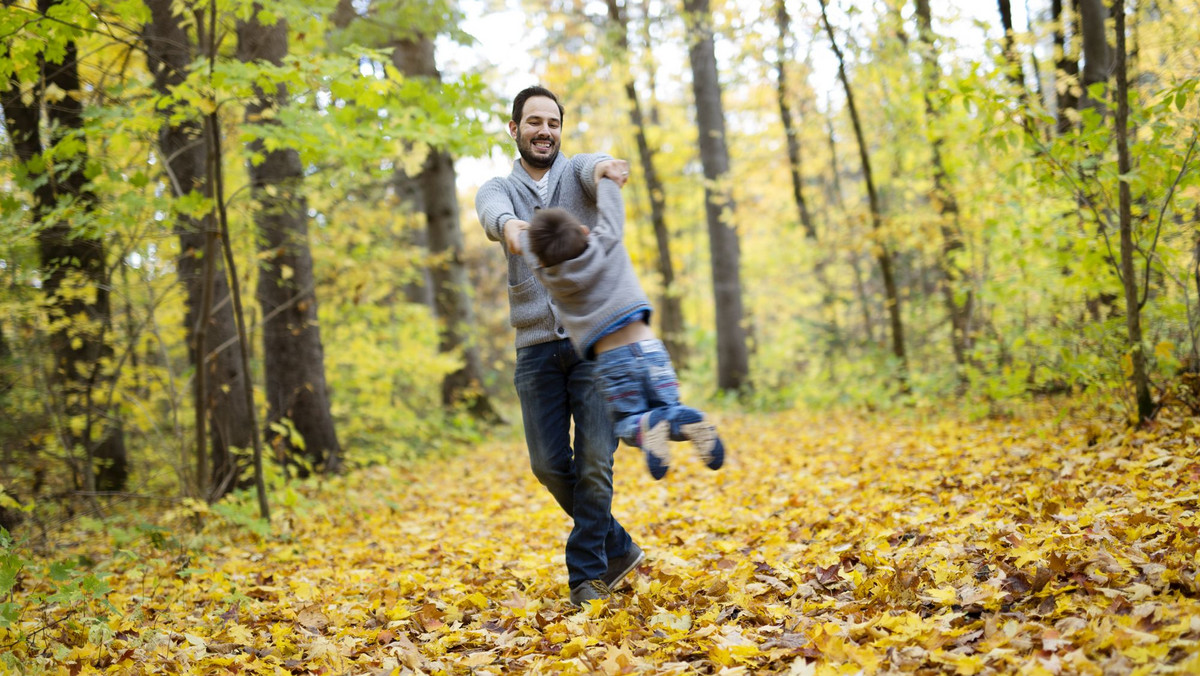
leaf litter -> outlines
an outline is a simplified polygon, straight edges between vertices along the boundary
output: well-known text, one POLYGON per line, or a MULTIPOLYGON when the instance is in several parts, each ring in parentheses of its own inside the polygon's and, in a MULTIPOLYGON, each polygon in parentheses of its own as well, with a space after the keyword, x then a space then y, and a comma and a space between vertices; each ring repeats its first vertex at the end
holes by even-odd
MULTIPOLYGON (((131 550, 89 535, 55 556, 86 555, 106 574, 106 602, 86 608, 46 605, 0 633, 0 639, 33 673, 501 674, 506 673, 686 674, 999 673, 1059 674, 1200 673, 1199 422, 1165 419, 1148 431, 1097 430, 1096 423, 1057 421, 1047 416, 1005 421, 863 419, 788 414, 725 415, 720 421, 730 456, 725 469, 711 473, 678 444, 666 479, 651 481, 635 449, 618 450, 613 511, 649 556, 611 601, 569 606, 562 546, 571 523, 530 475, 522 444, 507 441, 468 449, 455 458, 398 467, 379 466, 301 486, 291 493, 267 536, 229 523, 203 506, 163 516, 164 524, 206 523, 195 544, 175 552, 131 550)), ((34 592, 39 582, 27 576, 13 598, 34 592)))

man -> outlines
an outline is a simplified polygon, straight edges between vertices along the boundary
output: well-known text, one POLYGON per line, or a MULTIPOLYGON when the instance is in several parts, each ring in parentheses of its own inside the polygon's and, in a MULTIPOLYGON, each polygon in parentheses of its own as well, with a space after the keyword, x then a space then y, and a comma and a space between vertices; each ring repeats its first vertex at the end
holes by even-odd
POLYGON ((514 381, 520 401, 532 472, 575 523, 565 545, 571 601, 574 605, 611 596, 611 590, 645 558, 643 553, 611 513, 613 456, 617 443, 589 362, 582 361, 572 346, 548 294, 522 258, 520 236, 538 208, 561 207, 588 223, 597 220, 596 186, 603 176, 623 186, 628 176, 628 163, 600 154, 583 154, 568 158, 559 151, 564 110, 553 93, 537 85, 521 91, 514 100, 508 128, 520 154, 508 176, 489 179, 476 194, 476 210, 489 239, 503 243, 507 259, 510 322, 516 330, 517 361, 514 381), (569 436, 572 418, 575 426, 574 444, 569 436))

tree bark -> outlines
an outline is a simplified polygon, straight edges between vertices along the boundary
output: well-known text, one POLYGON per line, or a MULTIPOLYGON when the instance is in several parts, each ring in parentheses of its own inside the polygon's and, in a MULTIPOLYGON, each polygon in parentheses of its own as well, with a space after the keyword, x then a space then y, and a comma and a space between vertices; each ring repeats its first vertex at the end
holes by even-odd
POLYGON ((1070 47, 1067 37, 1068 17, 1062 0, 1052 0, 1052 19, 1054 23, 1054 31, 1056 82, 1057 134, 1066 134, 1073 127, 1069 111, 1078 109, 1079 101, 1075 88, 1079 72, 1078 60, 1070 51, 1070 47))
POLYGON ((1036 132, 1029 113, 1030 103, 1029 91, 1026 83, 1024 69, 1021 56, 1016 49, 1015 39, 1016 35, 1012 17, 1011 0, 998 0, 998 5, 1004 37, 1004 43, 1005 74, 1012 85, 1017 89, 1021 108, 1020 115, 1021 122, 1026 131, 1032 134, 1036 132))
POLYGON ((801 156, 798 136, 799 132, 794 126, 789 100, 786 64, 789 60, 786 40, 790 30, 790 20, 784 0, 775 0, 775 13, 778 35, 776 50, 777 98, 781 120, 784 129, 792 188, 792 196, 797 208, 800 223, 809 239, 817 242, 818 236, 804 197, 803 188, 801 156))
MULTIPOLYGON (((661 278, 662 290, 658 305, 659 309, 657 314, 663 341, 677 368, 682 370, 687 360, 687 348, 681 300, 675 287, 675 275, 670 244, 670 235, 665 216, 665 191, 654 162, 654 153, 649 144, 646 132, 646 126, 632 73, 626 70, 624 88, 630 108, 630 116, 650 203, 651 219, 657 246, 657 267, 661 278)), ((607 0, 608 15, 616 35, 619 57, 628 63, 630 53, 627 18, 616 0, 607 0)))
POLYGON ((867 191, 873 230, 880 239, 875 243, 876 255, 883 281, 888 314, 890 319, 892 352, 900 364, 899 380, 903 390, 908 392, 908 362, 904 338, 901 303, 894 275, 891 254, 886 242, 882 240, 883 222, 882 213, 872 173, 869 154, 845 65, 844 55, 837 42, 827 15, 826 0, 820 0, 823 23, 839 65, 838 74, 847 97, 847 105, 855 133, 867 191))
MULTIPOLYGON (((832 201, 845 221, 846 212, 840 175, 841 171, 838 159, 836 135, 830 105, 825 119, 830 157, 830 167, 831 177, 828 189, 832 201)), ((857 251, 848 251, 848 260, 852 267, 855 279, 855 288, 863 323, 863 330, 866 342, 871 344, 875 343, 874 326, 869 297, 861 272, 857 251)))
MULTIPOLYGON (((964 278, 968 278, 958 258, 964 249, 958 202, 950 186, 950 179, 943 156, 944 140, 938 126, 940 112, 933 103, 933 95, 939 88, 939 76, 929 0, 916 0, 916 12, 925 84, 923 94, 932 159, 933 187, 930 198, 937 213, 942 240, 937 265, 943 279, 940 285, 951 327, 951 344, 961 386, 966 384, 965 368, 972 345, 970 321, 973 304, 973 293, 969 286, 964 287, 964 278), (964 292, 962 302, 958 300, 960 290, 964 292)), ((1002 11, 1008 2, 1001 1, 1002 11)))
MULTIPOLYGON (((796 206, 799 222, 808 240, 814 244, 818 243, 819 237, 814 220, 808 207, 803 188, 803 169, 798 130, 793 120, 786 64, 792 60, 787 43, 790 33, 790 19, 784 0, 775 0, 775 15, 777 31, 776 58, 775 66, 777 78, 777 102, 784 131, 792 190, 792 197, 796 206)), ((834 351, 842 342, 835 301, 836 295, 834 286, 827 274, 827 259, 820 251, 814 267, 814 274, 822 290, 822 306, 829 318, 829 334, 827 342, 826 359, 831 377, 834 372, 834 351)))
POLYGON ((998 0, 998 7, 1001 19, 1001 23, 1004 34, 1004 56, 1006 60, 1006 76, 1014 86, 1018 87, 1023 98, 1027 98, 1027 90, 1025 82, 1023 65, 1015 45, 1015 33, 1010 0, 998 0))
POLYGON ((657 74, 659 70, 654 57, 654 41, 652 35, 652 0, 642 0, 642 15, 643 19, 640 26, 640 36, 645 52, 644 60, 647 64, 646 71, 648 82, 648 99, 647 103, 649 123, 652 127, 659 128, 661 124, 660 106, 657 97, 657 74))
MULTIPOLYGON (((264 317, 263 340, 268 414, 266 435, 284 461, 303 455, 313 467, 336 473, 343 463, 331 413, 325 376, 323 347, 321 343, 312 259, 308 239, 308 210, 303 183, 303 171, 298 152, 287 147, 268 151, 259 138, 248 143, 248 151, 261 156, 261 161, 248 166, 252 197, 256 202, 255 220, 259 232, 261 261, 257 293, 264 317), (303 450, 294 444, 289 434, 280 434, 277 423, 289 419, 303 440, 303 450)), ((259 5, 255 4, 250 19, 237 21, 237 57, 245 63, 264 61, 279 65, 286 54, 288 33, 285 19, 268 26, 257 21, 259 5)), ((280 84, 271 91, 257 90, 255 99, 247 104, 245 113, 248 128, 271 123, 261 119, 264 111, 286 105, 287 89, 280 84)))
POLYGON ((1105 112, 1105 95, 1093 96, 1090 92, 1090 86, 1108 82, 1112 69, 1112 50, 1107 41, 1106 23, 1109 13, 1104 0, 1078 0, 1078 15, 1082 35, 1083 55, 1082 90, 1080 106, 1085 109, 1098 109, 1101 113, 1105 112))
MULTIPOLYGON (((122 423, 107 403, 99 401, 99 393, 105 391, 113 376, 102 372, 102 362, 109 362, 114 352, 106 340, 111 327, 110 289, 103 238, 74 233, 70 222, 53 213, 57 207, 70 202, 85 212, 94 209, 95 197, 86 186, 87 145, 64 163, 46 168, 46 180, 34 189, 33 219, 39 226, 38 247, 45 274, 42 287, 49 300, 50 321, 62 327, 52 330, 49 341, 54 362, 50 375, 51 384, 62 397, 64 421, 83 416, 86 422, 82 432, 74 431, 71 424, 62 425, 68 450, 81 446, 86 458, 80 487, 90 492, 124 490, 129 474, 122 423), (80 294, 70 287, 81 285, 88 290, 80 294)), ((78 73, 77 49, 74 41, 66 41, 60 61, 42 63, 42 82, 35 86, 33 102, 24 103, 15 73, 3 101, 7 127, 18 159, 26 163, 44 153, 39 117, 44 111, 50 128, 58 136, 48 139, 51 146, 67 136, 84 135, 83 92, 78 73), (43 86, 61 89, 62 97, 55 101, 45 100, 43 86)), ((38 12, 45 16, 57 3, 53 0, 38 0, 38 12)))
POLYGON ((1155 403, 1150 392, 1141 323, 1141 302, 1139 298, 1138 279, 1134 265, 1135 247, 1133 236, 1131 187, 1127 177, 1133 169, 1129 145, 1129 113, 1124 0, 1115 0, 1113 10, 1115 16, 1116 40, 1115 58, 1116 82, 1116 104, 1115 127, 1118 156, 1120 249, 1121 253, 1121 273, 1126 304, 1125 316, 1132 366, 1131 378, 1134 387, 1139 425, 1151 419, 1155 412, 1155 403))
MULTIPOLYGON (((419 182, 419 176, 410 176, 401 168, 396 168, 393 172, 391 180, 392 188, 397 198, 399 209, 406 214, 406 228, 396 240, 396 245, 410 250, 417 251, 427 257, 429 249, 427 227, 415 227, 416 214, 424 214, 426 208, 419 182)), ((437 310, 434 295, 434 282, 428 265, 423 261, 413 272, 413 277, 402 286, 404 298, 408 303, 426 307, 435 318, 437 310)))
MULTIPOLYGON (((235 488, 239 467, 232 448, 249 449, 253 443, 255 430, 243 393, 245 376, 235 346, 238 336, 224 264, 218 250, 211 257, 213 266, 211 315, 205 327, 207 350, 204 372, 208 383, 205 399, 196 406, 208 421, 211 467, 209 499, 217 499, 235 488)), ((148 0, 152 20, 144 26, 143 35, 148 63, 158 92, 165 97, 185 80, 197 51, 193 39, 184 27, 182 15, 172 9, 172 0, 148 0)), ((159 132, 159 146, 163 163, 175 195, 182 196, 198 190, 211 196, 211 187, 206 179, 207 147, 200 122, 194 119, 170 123, 175 108, 162 109, 163 122, 159 132)), ((204 263, 205 224, 200 220, 179 213, 175 224, 181 251, 177 264, 178 275, 184 287, 187 307, 185 318, 189 362, 200 371, 196 340, 201 328, 199 323, 203 310, 203 280, 201 270, 204 263)))
POLYGON ((730 224, 735 208, 728 185, 729 157, 725 139, 725 123, 716 63, 711 11, 708 0, 684 0, 684 6, 691 37, 688 47, 697 117, 700 151, 705 179, 705 199, 716 313, 718 387, 723 390, 739 390, 749 385, 749 362, 740 277, 740 246, 737 232, 730 224))
MULTIPOLYGON (((470 280, 463 259, 464 242, 461 231, 454 162, 447 152, 431 147, 425 163, 417 180, 426 219, 426 233, 430 258, 429 274, 432 283, 434 306, 439 324, 439 352, 461 354, 462 366, 443 378, 441 399, 446 407, 463 406, 478 420, 497 423, 500 419, 483 386, 484 371, 478 349, 471 336, 477 325, 470 294, 470 280)), ((433 86, 441 86, 441 77, 436 65, 433 41, 426 34, 416 34, 413 38, 393 41, 393 64, 408 76, 426 79, 433 86)))

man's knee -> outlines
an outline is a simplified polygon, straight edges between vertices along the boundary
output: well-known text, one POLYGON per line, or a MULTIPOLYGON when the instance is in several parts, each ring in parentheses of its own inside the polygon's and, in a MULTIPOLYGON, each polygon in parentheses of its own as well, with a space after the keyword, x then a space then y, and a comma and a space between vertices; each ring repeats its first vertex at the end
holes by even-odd
POLYGON ((557 486, 572 479, 572 473, 568 463, 556 462, 549 459, 531 459, 531 470, 536 479, 543 485, 549 487, 557 486))

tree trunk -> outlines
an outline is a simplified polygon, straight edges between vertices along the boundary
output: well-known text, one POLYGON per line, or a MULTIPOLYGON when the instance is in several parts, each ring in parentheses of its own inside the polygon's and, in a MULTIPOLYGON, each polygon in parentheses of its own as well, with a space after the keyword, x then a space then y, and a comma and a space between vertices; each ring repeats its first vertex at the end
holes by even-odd
POLYGON ((1006 60, 1006 76, 1013 85, 1019 88, 1023 99, 1027 98, 1027 90, 1025 80, 1023 64, 1015 46, 1015 33, 1010 0, 998 0, 998 7, 1001 19, 1001 23, 1004 34, 1004 56, 1006 60))
MULTIPOLYGON (((500 420, 483 386, 484 368, 471 334, 477 325, 469 291, 470 281, 463 259, 464 244, 461 231, 454 164, 450 154, 430 147, 428 157, 417 180, 426 218, 426 231, 430 257, 429 271, 433 290, 434 307, 439 323, 439 350, 443 353, 460 353, 463 365, 444 377, 442 385, 443 405, 450 407, 464 405, 474 418, 494 423, 500 420)), ((434 87, 440 86, 441 78, 436 66, 433 40, 423 34, 418 34, 412 39, 395 40, 392 45, 393 64, 408 76, 425 79, 434 87)))
MULTIPOLYGON (((209 425, 211 469, 209 498, 216 499, 235 488, 239 469, 232 448, 251 448, 255 431, 243 393, 245 375, 236 349, 237 329, 222 257, 214 250, 211 314, 206 327, 206 394, 204 402, 198 405, 209 425)), ((172 0, 148 0, 151 18, 144 28, 143 35, 149 67, 154 77, 156 90, 165 97, 186 79, 196 52, 192 38, 184 27, 182 16, 172 10, 172 0)), ((163 163, 175 196, 183 196, 198 190, 212 191, 206 180, 207 147, 201 124, 197 120, 169 121, 175 110, 171 107, 162 110, 163 122, 159 132, 159 146, 163 163)), ((178 275, 184 286, 187 306, 185 318, 190 362, 195 368, 200 363, 196 342, 199 319, 203 311, 202 256, 205 246, 204 224, 200 220, 180 214, 176 224, 181 253, 177 263, 178 275)))
POLYGON ((684 7, 691 30, 688 48, 699 133, 699 144, 705 180, 706 219, 708 227, 716 314, 718 387, 723 390, 739 390, 749 385, 749 362, 740 277, 740 246, 737 233, 730 223, 735 209, 728 183, 729 157, 725 139, 725 123, 715 55, 711 13, 708 0, 684 0, 684 7))
MULTIPOLYGON (((775 13, 777 32, 776 58, 777 88, 777 101, 785 136, 792 189, 792 197, 797 209, 798 218, 808 240, 815 244, 819 241, 819 236, 804 195, 803 186, 803 177, 799 131, 794 123, 790 104, 791 96, 788 88, 787 63, 791 61, 787 41, 790 34, 790 20, 784 0, 775 0, 775 13)), ((814 274, 822 290, 822 308, 828 314, 830 331, 827 342, 826 359, 831 375, 833 372, 835 347, 842 344, 835 302, 836 293, 833 284, 827 274, 827 260, 823 254, 818 253, 818 259, 814 267, 814 274)))
POLYGON ((900 364, 899 380, 903 390, 908 391, 908 363, 903 332, 902 309, 893 270, 893 263, 887 243, 882 240, 883 222, 881 209, 872 174, 868 149, 846 70, 844 56, 836 41, 832 27, 827 17, 826 0, 820 0, 823 23, 839 65, 838 74, 846 94, 847 104, 855 133, 867 190, 873 230, 880 239, 875 243, 876 255, 884 285, 885 297, 891 326, 892 352, 900 364))
POLYGON ((1105 95, 1101 93, 1094 97, 1090 92, 1091 85, 1107 83, 1112 69, 1112 51, 1107 41, 1106 23, 1109 13, 1104 0, 1078 0, 1078 12, 1082 39, 1084 63, 1082 77, 1082 92, 1080 106, 1085 109, 1098 109, 1101 113, 1105 112, 1105 95))
MULTIPOLYGON (((418 251, 427 256, 429 248, 427 227, 415 227, 416 214, 423 215, 426 209, 418 176, 409 176, 403 169, 398 167, 393 171, 391 183, 401 211, 405 214, 406 228, 402 235, 397 238, 396 245, 409 250, 418 251)), ((434 282, 427 262, 422 260, 421 264, 411 271, 413 275, 403 286, 403 296, 408 303, 427 307, 432 316, 436 316, 437 310, 434 295, 434 282)))
MULTIPOLYGON (((420 252, 423 256, 428 254, 428 236, 426 227, 417 227, 417 214, 424 215, 425 205, 418 176, 409 176, 402 167, 398 167, 392 172, 391 187, 396 198, 398 210, 403 214, 404 229, 392 244, 402 249, 420 252)), ((435 304, 433 279, 426 261, 422 259, 421 264, 406 271, 413 274, 400 286, 406 303, 426 307, 432 316, 436 316, 437 309, 435 304)), ((331 24, 341 30, 345 30, 359 16, 352 0, 339 0, 330 18, 331 24)), ((396 298, 390 293, 387 302, 394 303, 396 298)), ((401 58, 394 53, 393 59, 401 58)))
MULTIPOLYGON (((303 455, 312 466, 331 473, 341 468, 341 451, 335 432, 325 378, 323 349, 320 338, 312 259, 308 239, 308 209, 303 187, 303 171, 298 152, 287 147, 269 151, 257 137, 247 145, 250 153, 262 156, 259 163, 250 162, 248 168, 252 197, 256 202, 255 219, 260 237, 260 266, 257 293, 264 317, 263 326, 264 365, 268 406, 267 435, 284 462, 294 455, 303 455), (301 450, 288 434, 279 432, 282 420, 288 419, 304 441, 301 450)), ((287 23, 282 19, 267 27, 257 20, 260 6, 255 3, 250 20, 237 22, 237 57, 244 62, 266 61, 279 66, 287 52, 287 23)), ((264 111, 286 105, 287 89, 279 84, 274 91, 256 90, 256 98, 247 104, 245 113, 248 128, 272 123, 261 119, 264 111)))
POLYGON ((1078 60, 1070 51, 1070 46, 1066 38, 1069 19, 1065 12, 1063 0, 1052 0, 1052 19, 1054 23, 1055 63, 1056 71, 1055 75, 1057 98, 1056 102, 1057 114, 1057 131, 1060 135, 1069 132, 1072 126, 1069 111, 1078 109, 1079 100, 1074 88, 1079 74, 1078 60))
POLYGON ((775 0, 775 12, 778 34, 776 50, 777 98, 781 120, 784 129, 792 188, 792 196, 797 208, 800 223, 809 239, 815 242, 818 238, 816 230, 805 200, 803 192, 802 170, 798 132, 793 123, 787 79, 786 64, 789 60, 786 40, 790 30, 790 20, 784 0, 775 0))
POLYGON ((657 74, 659 70, 655 61, 653 48, 654 42, 652 35, 652 17, 651 8, 653 4, 653 0, 642 0, 642 18, 640 34, 645 51, 646 73, 648 81, 648 99, 647 103, 649 123, 652 127, 657 128, 661 126, 661 120, 659 103, 657 97, 657 74))
POLYGON ((1121 273, 1126 304, 1125 316, 1132 366, 1131 378, 1133 382, 1139 424, 1151 419, 1155 412, 1155 405, 1150 391, 1141 324, 1141 302, 1139 298, 1138 279, 1134 265, 1135 245, 1133 240, 1131 187, 1127 177, 1132 172, 1132 162, 1128 143, 1129 125, 1128 81, 1127 75, 1124 0, 1115 0, 1113 10, 1116 21, 1116 103, 1115 128, 1118 154, 1120 247, 1121 255, 1121 273))
MULTIPOLYGON (((959 257, 964 248, 957 199, 950 186, 950 180, 942 152, 944 141, 938 126, 940 112, 933 103, 933 95, 940 86, 929 0, 916 0, 916 12, 925 84, 923 94, 933 165, 933 187, 930 198, 937 213, 942 240, 937 265, 943 279, 940 285, 951 326, 951 344, 961 384, 965 385, 965 370, 971 345, 971 328, 969 324, 973 302, 973 294, 968 284, 964 289, 964 278, 970 277, 963 270, 959 257), (960 290, 965 292, 962 302, 957 301, 960 290)), ((1002 11, 1008 3, 1002 0, 1002 11)))
MULTIPOLYGON (((840 175, 840 164, 838 160, 836 136, 830 105, 825 119, 830 157, 830 166, 831 178, 828 192, 831 196, 831 200, 845 221, 847 212, 844 201, 840 175)), ((850 251, 848 258, 853 270, 855 278, 855 289, 858 299, 863 322, 863 329, 866 343, 875 344, 874 329, 874 322, 872 316, 869 297, 859 264, 857 252, 850 251)))
MULTIPOLYGON (((99 397, 109 387, 112 375, 101 372, 101 361, 110 361, 114 350, 105 342, 111 326, 110 293, 103 239, 73 232, 70 222, 58 219, 53 210, 67 202, 86 212, 94 207, 95 196, 86 188, 86 145, 62 164, 47 167, 45 181, 35 188, 32 218, 39 225, 38 244, 44 274, 42 287, 49 300, 50 323, 61 326, 50 333, 50 345, 54 363, 50 376, 51 384, 62 397, 64 421, 82 417, 86 421, 82 433, 64 422, 65 441, 69 450, 82 447, 86 458, 80 487, 90 492, 124 490, 129 472, 122 423, 99 397)), ((42 82, 35 85, 33 102, 22 101, 19 82, 13 74, 3 102, 8 132, 19 160, 26 163, 44 153, 39 120, 43 107, 50 129, 58 136, 50 139, 50 146, 67 136, 83 136, 83 92, 78 74, 77 49, 73 41, 65 42, 60 62, 42 64, 42 82), (60 89, 63 97, 55 101, 44 100, 44 86, 60 89)), ((52 0, 38 0, 38 11, 45 16, 56 3, 52 0)))
POLYGON ((1020 114, 1021 122, 1026 131, 1032 134, 1036 133, 1030 114, 1030 99, 1021 56, 1016 49, 1015 39, 1016 35, 1012 17, 1011 0, 998 0, 998 5, 1004 37, 1004 45, 1005 73, 1008 80, 1017 89, 1021 108, 1020 114))
MULTIPOLYGON (((687 360, 687 352, 683 314, 681 300, 675 287, 675 275, 670 246, 670 236, 665 217, 665 193, 654 162, 654 155, 647 138, 646 127, 632 74, 627 70, 625 74, 625 92, 630 108, 630 117, 634 132, 650 204, 651 220, 658 250, 657 265, 662 285, 662 293, 659 299, 658 319, 663 341, 677 368, 682 370, 687 360)), ((607 0, 608 15, 616 33, 619 58, 625 60, 627 65, 630 52, 627 35, 628 29, 627 18, 615 0, 607 0)))

